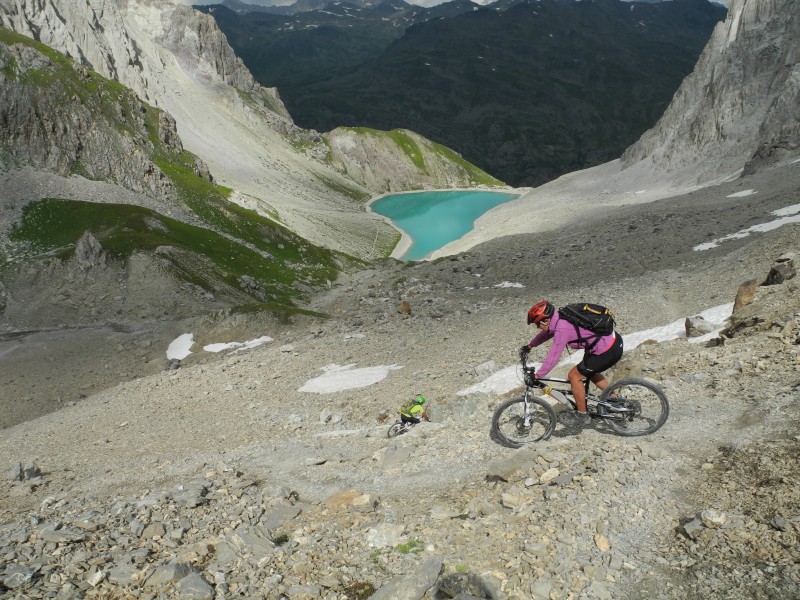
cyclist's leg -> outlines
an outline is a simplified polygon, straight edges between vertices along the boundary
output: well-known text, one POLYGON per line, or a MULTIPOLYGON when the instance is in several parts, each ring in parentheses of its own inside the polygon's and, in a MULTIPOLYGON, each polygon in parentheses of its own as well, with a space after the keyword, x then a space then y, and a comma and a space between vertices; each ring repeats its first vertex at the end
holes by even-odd
POLYGON ((605 389, 609 384, 608 380, 600 373, 596 373, 590 377, 591 382, 595 384, 601 391, 605 389))
POLYGON ((581 371, 582 363, 569 370, 568 377, 575 402, 577 406, 577 411, 583 413, 587 413, 585 380, 587 375, 581 371))

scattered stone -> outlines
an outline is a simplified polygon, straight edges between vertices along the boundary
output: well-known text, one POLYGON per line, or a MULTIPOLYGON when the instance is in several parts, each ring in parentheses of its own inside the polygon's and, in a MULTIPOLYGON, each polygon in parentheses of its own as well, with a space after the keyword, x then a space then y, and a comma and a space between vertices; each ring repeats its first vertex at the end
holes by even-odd
POLYGON ((192 573, 180 580, 178 586, 178 590, 181 599, 192 600, 213 600, 215 596, 214 589, 202 577, 199 573, 192 573))
POLYGON ((742 283, 739 287, 734 300, 734 305, 732 311, 735 314, 745 306, 753 302, 755 298, 759 285, 757 280, 752 279, 742 283))
POLYGON ((783 517, 779 515, 775 515, 770 521, 770 526, 775 530, 784 532, 789 531, 790 525, 788 521, 783 517))
POLYGON ((393 579, 378 589, 376 593, 370 596, 370 600, 420 600, 436 583, 443 566, 441 558, 434 557, 425 561, 415 573, 393 579))
POLYGON ((596 534, 594 537, 595 544, 601 551, 606 552, 610 550, 610 545, 608 539, 604 535, 600 534, 596 534))
POLYGON ((698 337, 712 332, 716 329, 715 325, 705 320, 702 316, 697 315, 695 316, 687 317, 685 321, 685 326, 686 336, 690 338, 693 337, 698 337))
POLYGON ((371 547, 381 548, 398 546, 401 542, 406 528, 402 525, 388 523, 384 523, 368 529, 366 535, 367 544, 371 547))
POLYGON ((158 567, 152 575, 145 581, 145 587, 149 588, 162 586, 169 583, 177 582, 187 576, 193 571, 189 564, 174 562, 158 567))
POLYGON ((554 480, 559 477, 560 473, 559 469, 555 468, 550 468, 542 474, 539 478, 539 483, 544 485, 548 484, 554 480))
POLYGON ((762 285, 767 286, 776 285, 780 285, 793 278, 797 275, 796 265, 798 264, 797 256, 794 252, 781 255, 776 262, 771 268, 766 279, 762 285))
POLYGON ((706 509, 700 512, 700 518, 703 525, 711 529, 715 529, 723 526, 727 522, 728 518, 724 512, 712 509, 706 509))

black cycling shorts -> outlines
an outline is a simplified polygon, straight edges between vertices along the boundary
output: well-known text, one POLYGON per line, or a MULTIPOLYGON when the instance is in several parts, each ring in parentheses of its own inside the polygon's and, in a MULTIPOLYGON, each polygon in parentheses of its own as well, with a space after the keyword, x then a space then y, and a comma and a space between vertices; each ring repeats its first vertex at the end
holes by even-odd
POLYGON ((417 424, 421 422, 421 418, 414 417, 401 414, 401 422, 404 423, 410 423, 417 424))
POLYGON ((601 354, 595 355, 585 352, 583 359, 577 366, 578 372, 584 376, 589 377, 602 372, 614 366, 620 359, 623 353, 623 340, 620 334, 616 332, 616 339, 610 348, 601 354))

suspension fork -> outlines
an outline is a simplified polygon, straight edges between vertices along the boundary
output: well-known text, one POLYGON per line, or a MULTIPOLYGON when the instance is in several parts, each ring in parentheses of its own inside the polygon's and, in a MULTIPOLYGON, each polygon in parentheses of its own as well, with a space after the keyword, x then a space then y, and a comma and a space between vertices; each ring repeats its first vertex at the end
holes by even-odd
POLYGON ((531 394, 531 388, 526 386, 524 396, 523 425, 530 428, 531 424, 530 401, 529 401, 531 394))

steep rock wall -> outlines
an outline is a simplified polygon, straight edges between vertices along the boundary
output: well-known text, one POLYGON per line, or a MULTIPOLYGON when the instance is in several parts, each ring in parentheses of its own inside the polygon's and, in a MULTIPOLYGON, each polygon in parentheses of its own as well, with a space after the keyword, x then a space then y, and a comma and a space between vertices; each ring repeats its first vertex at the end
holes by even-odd
POLYGON ((765 156, 762 165, 781 160, 776 148, 797 147, 800 118, 797 110, 800 95, 800 0, 733 0, 726 20, 718 25, 691 75, 685 79, 659 123, 623 154, 623 168, 641 161, 649 162, 656 173, 671 173, 678 180, 702 183, 736 174, 760 149, 765 156))
POLYGON ((230 49, 211 17, 167 0, 117 0, 100 3, 90 0, 0 0, 0 24, 42 42, 132 89, 142 100, 173 115, 183 146, 205 161, 216 180, 235 191, 231 198, 246 207, 277 219, 313 243, 359 255, 371 248, 376 225, 391 234, 390 228, 363 212, 362 204, 340 190, 359 187, 324 165, 308 159, 291 140, 298 133, 276 92, 257 86, 230 49))
MULTIPOLYGON (((51 57, 29 45, 0 43, 0 120, 3 124, 0 149, 11 165, 31 165, 62 175, 79 174, 94 180, 102 180, 114 182, 130 190, 156 198, 169 196, 173 185, 151 158, 155 151, 146 123, 148 108, 131 92, 111 84, 72 62, 59 57, 51 57)), ((150 109, 154 132, 161 146, 179 154, 182 148, 173 119, 164 113, 150 109)))
POLYGON ((153 41, 170 50, 187 75, 204 80, 209 84, 216 82, 227 84, 245 92, 261 96, 265 105, 283 121, 291 120, 275 89, 264 88, 258 84, 231 48, 211 17, 185 6, 164 0, 119 0, 100 4, 86 0, 0 0, 0 23, 18 32, 38 40, 100 73, 129 87, 149 103, 163 108, 163 96, 160 89, 165 83, 159 76, 159 58, 133 34, 131 24, 142 26, 150 31, 153 41))

